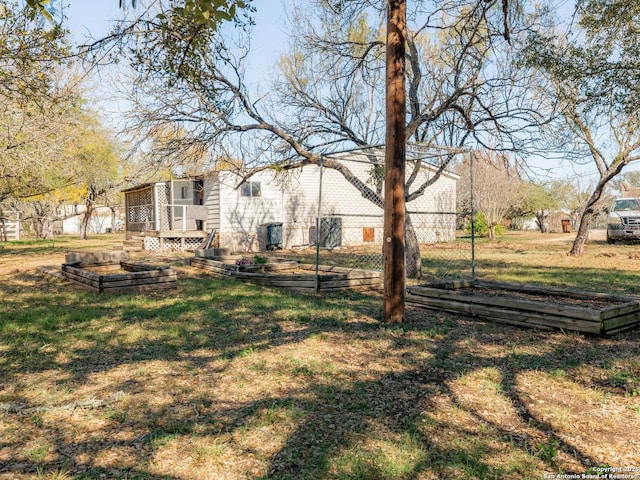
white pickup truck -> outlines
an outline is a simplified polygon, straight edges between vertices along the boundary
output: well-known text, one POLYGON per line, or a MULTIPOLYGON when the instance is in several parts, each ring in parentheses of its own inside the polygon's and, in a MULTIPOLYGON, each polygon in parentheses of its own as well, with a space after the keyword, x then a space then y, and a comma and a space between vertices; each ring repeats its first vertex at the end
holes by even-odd
POLYGON ((612 244, 618 241, 623 241, 640 240, 640 199, 636 198, 618 198, 608 211, 607 228, 607 243, 612 244))

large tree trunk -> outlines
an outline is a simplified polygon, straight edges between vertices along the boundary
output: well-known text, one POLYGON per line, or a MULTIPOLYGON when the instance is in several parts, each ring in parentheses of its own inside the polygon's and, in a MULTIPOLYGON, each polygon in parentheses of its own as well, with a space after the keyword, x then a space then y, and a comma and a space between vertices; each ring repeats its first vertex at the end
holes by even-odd
POLYGON ((596 215, 598 210, 597 210, 596 206, 609 179, 601 180, 588 201, 582 214, 576 236, 571 249, 568 253, 569 256, 581 256, 583 253, 585 244, 588 239, 589 230, 593 219, 596 215))
POLYGON ((601 171, 600 178, 592 194, 586 203, 584 210, 581 217, 576 237, 571 249, 567 254, 570 256, 582 256, 585 244, 588 238, 589 230, 593 219, 598 213, 598 205, 602 197, 603 192, 610 181, 621 172, 624 166, 628 164, 628 161, 623 154, 619 154, 617 158, 605 171, 601 171))
POLYGON ((406 129, 405 58, 406 28, 406 0, 390 0, 388 4, 387 19, 386 72, 386 124, 384 230, 384 287, 383 320, 388 323, 398 323, 404 320, 405 304, 405 191, 406 129))
POLYGON ((406 277, 414 279, 418 279, 422 278, 422 264, 419 240, 418 239, 409 214, 407 214, 405 218, 405 234, 406 238, 405 242, 406 268, 406 277))
POLYGON ((568 253, 569 256, 581 256, 584 251, 584 247, 588 238, 591 223, 596 213, 592 208, 587 208, 581 217, 579 226, 571 249, 568 253))

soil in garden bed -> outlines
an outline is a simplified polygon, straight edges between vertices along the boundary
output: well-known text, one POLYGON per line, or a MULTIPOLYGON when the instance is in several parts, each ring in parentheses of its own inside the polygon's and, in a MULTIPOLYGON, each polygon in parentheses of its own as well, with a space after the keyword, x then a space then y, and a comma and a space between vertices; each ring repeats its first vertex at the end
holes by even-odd
POLYGON ((479 285, 457 288, 456 292, 462 296, 477 296, 492 297, 511 298, 530 301, 542 302, 548 304, 563 305, 599 309, 621 305, 628 303, 628 299, 609 296, 591 296, 584 294, 577 296, 569 292, 564 293, 560 292, 537 293, 514 289, 494 287, 488 287, 479 285))
POLYGON ((120 264, 113 265, 89 266, 80 267, 84 270, 100 275, 108 275, 126 273, 132 273, 131 271, 126 269, 122 268, 120 264))

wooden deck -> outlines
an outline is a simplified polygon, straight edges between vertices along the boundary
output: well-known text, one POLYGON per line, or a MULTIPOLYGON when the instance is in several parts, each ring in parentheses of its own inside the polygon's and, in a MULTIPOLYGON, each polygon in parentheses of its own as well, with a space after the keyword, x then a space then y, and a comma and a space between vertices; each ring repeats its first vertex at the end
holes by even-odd
POLYGON ((640 298, 596 293, 576 292, 525 285, 475 280, 418 286, 409 288, 407 292, 407 304, 419 307, 469 315, 475 317, 520 326, 553 329, 564 329, 597 334, 611 334, 635 327, 640 323, 640 298))

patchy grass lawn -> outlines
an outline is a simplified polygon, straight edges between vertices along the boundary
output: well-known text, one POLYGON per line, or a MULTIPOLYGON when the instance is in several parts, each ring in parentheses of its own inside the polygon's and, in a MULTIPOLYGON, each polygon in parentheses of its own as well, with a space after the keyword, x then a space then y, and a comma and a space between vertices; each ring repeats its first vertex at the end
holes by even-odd
MULTIPOLYGON (((98 248, 116 237, 83 244, 64 237, 53 244, 32 241, 1 245, 0 263, 0 479, 462 479, 541 479, 545 473, 584 473, 597 466, 640 467, 640 330, 608 338, 560 332, 534 331, 420 310, 408 310, 405 324, 392 326, 380 323, 381 298, 377 295, 352 292, 318 297, 211 278, 170 258, 179 274, 179 288, 171 291, 100 295, 36 272, 37 265, 61 264, 65 249, 98 248)), ((479 245, 479 265, 492 278, 638 294, 639 247, 591 242, 583 259, 566 258, 567 240, 548 242, 551 237, 510 235, 495 245, 479 245)), ((448 264, 459 260, 455 251, 448 264)))

